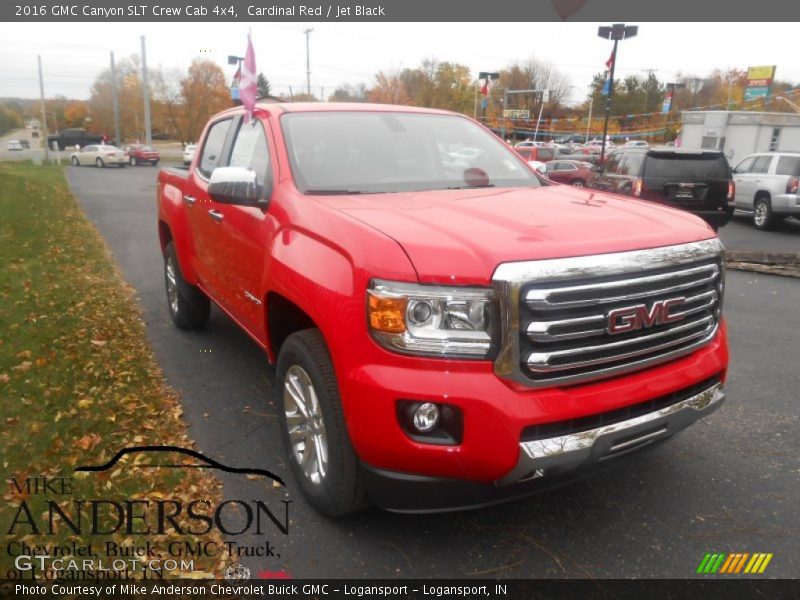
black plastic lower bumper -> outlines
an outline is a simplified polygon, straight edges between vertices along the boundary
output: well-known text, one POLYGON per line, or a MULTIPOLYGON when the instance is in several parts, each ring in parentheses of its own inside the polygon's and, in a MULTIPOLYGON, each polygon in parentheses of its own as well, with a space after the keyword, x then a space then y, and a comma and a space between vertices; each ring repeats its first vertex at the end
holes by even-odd
POLYGON ((429 513, 450 512, 484 507, 534 495, 584 479, 620 465, 669 439, 664 438, 632 453, 626 453, 612 459, 574 469, 566 473, 533 479, 505 486, 455 479, 432 477, 385 470, 372 467, 364 463, 361 464, 368 496, 372 504, 389 511, 403 513, 429 513))

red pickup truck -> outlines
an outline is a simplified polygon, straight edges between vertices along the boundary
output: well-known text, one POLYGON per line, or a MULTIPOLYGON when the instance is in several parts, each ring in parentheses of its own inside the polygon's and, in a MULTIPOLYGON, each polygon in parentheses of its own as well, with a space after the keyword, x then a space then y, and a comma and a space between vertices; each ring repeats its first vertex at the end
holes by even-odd
POLYGON ((467 117, 443 111, 369 104, 259 104, 248 123, 240 106, 216 115, 208 124, 189 169, 162 169, 158 182, 159 227, 169 312, 178 328, 203 328, 212 301, 250 335, 274 365, 281 434, 296 483, 316 510, 340 516, 371 503, 395 511, 439 511, 500 502, 572 481, 656 445, 721 406, 728 361, 725 323, 721 315, 724 280, 723 248, 712 230, 699 218, 671 208, 600 192, 547 184, 501 139, 467 117))

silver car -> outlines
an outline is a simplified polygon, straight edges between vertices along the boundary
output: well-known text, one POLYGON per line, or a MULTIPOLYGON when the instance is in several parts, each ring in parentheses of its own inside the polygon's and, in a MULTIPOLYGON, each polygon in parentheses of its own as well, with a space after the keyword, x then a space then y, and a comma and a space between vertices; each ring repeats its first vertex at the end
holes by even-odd
POLYGON ((735 187, 735 209, 752 212, 754 226, 759 229, 767 230, 772 228, 785 218, 791 216, 800 217, 800 152, 768 152, 754 154, 745 158, 734 167, 733 172, 735 187))

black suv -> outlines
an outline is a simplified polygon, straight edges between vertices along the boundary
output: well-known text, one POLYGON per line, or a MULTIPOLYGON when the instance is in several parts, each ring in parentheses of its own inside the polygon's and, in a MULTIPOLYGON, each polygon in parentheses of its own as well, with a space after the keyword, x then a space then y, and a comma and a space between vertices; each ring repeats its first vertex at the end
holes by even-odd
POLYGON ((719 151, 703 150, 688 150, 677 148, 623 148, 612 152, 598 170, 590 185, 595 188, 656 202, 688 211, 706 220, 715 231, 729 221, 733 213, 735 190, 731 170, 723 153, 719 151))

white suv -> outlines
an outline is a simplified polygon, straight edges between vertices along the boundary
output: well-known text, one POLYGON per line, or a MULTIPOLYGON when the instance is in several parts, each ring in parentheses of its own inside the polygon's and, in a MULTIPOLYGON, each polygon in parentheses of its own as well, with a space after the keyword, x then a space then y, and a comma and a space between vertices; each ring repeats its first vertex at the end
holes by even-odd
POLYGON ((735 186, 735 208, 752 212, 754 227, 764 230, 772 228, 788 216, 800 217, 800 152, 769 152, 754 154, 746 157, 733 168, 733 175, 735 186))

